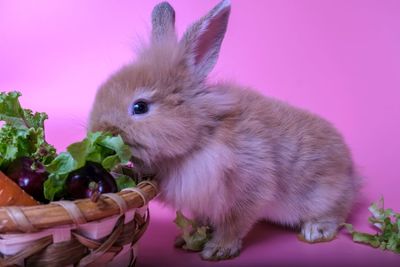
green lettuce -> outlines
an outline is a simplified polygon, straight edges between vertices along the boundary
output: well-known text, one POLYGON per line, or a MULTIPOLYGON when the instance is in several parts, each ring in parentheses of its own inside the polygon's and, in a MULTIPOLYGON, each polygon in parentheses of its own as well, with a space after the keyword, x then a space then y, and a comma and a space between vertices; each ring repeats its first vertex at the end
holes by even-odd
POLYGON ((123 189, 131 187, 135 187, 141 180, 140 179, 140 175, 134 169, 132 163, 127 163, 129 164, 119 164, 112 169, 111 174, 115 179, 118 189, 119 192, 123 189))
POLYGON ((369 209, 372 215, 367 220, 378 230, 375 234, 366 233, 355 231, 353 225, 349 224, 344 224, 344 225, 349 233, 352 234, 353 241, 366 244, 371 246, 375 248, 379 248, 383 250, 389 250, 396 253, 400 253, 400 214, 395 212, 391 209, 384 209, 384 201, 382 197, 378 203, 372 203, 369 209))
POLYGON ((116 177, 114 177, 118 188, 118 191, 120 191, 126 188, 133 187, 137 186, 136 185, 136 183, 132 177, 125 175, 124 176, 123 174, 116 177))
MULTIPOLYGON (((84 166, 87 161, 91 161, 101 164, 107 171, 111 171, 112 168, 121 163, 124 164, 128 163, 132 155, 129 146, 125 145, 120 135, 112 136, 111 134, 102 132, 95 132, 91 133, 88 133, 87 137, 80 142, 73 143, 67 147, 67 151, 61 153, 45 167, 50 174, 44 185, 44 194, 47 199, 50 200, 61 197, 64 191, 65 182, 69 173, 84 166)), ((127 179, 120 182, 128 183, 127 179)))
POLYGON ((23 109, 20 104, 19 97, 22 95, 18 92, 12 92, 6 93, 2 92, 0 95, 0 121, 4 121, 4 125, 0 128, 0 170, 5 170, 12 161, 19 157, 26 156, 37 160, 45 164, 49 163, 56 155, 56 149, 45 141, 44 121, 48 118, 46 114, 38 112, 34 113, 28 109, 23 109))
POLYGON ((183 249, 191 251, 201 251, 206 243, 211 237, 211 232, 209 226, 201 226, 197 224, 194 220, 191 220, 184 216, 181 211, 176 211, 176 217, 174 222, 181 231, 181 236, 185 243, 182 247, 183 249))

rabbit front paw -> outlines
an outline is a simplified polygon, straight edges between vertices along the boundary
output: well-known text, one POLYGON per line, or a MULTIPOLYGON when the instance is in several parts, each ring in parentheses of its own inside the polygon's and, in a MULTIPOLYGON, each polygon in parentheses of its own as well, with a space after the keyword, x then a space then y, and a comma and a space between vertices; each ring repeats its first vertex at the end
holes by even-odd
POLYGON ((337 222, 326 221, 322 221, 320 222, 308 222, 304 223, 302 227, 301 232, 298 237, 302 241, 304 241, 309 243, 313 243, 330 241, 335 238, 337 231, 337 230, 339 226, 337 222))
POLYGON ((224 242, 217 242, 214 240, 212 240, 206 243, 201 253, 201 258, 204 260, 216 261, 220 260, 229 259, 235 257, 239 255, 242 244, 241 240, 238 239, 231 242, 226 243, 224 242))

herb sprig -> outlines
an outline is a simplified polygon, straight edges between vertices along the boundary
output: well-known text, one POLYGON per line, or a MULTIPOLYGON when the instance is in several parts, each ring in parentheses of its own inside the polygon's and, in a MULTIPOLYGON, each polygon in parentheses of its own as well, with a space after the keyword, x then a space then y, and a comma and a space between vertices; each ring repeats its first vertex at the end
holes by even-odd
POLYGON ((389 250, 395 253, 400 253, 400 214, 393 211, 393 209, 384 209, 384 199, 382 198, 376 203, 372 203, 370 207, 368 208, 372 215, 367 219, 378 231, 374 234, 366 233, 355 231, 353 225, 349 224, 343 224, 351 235, 352 234, 353 241, 361 243, 367 244, 375 248, 379 248, 383 250, 389 250))

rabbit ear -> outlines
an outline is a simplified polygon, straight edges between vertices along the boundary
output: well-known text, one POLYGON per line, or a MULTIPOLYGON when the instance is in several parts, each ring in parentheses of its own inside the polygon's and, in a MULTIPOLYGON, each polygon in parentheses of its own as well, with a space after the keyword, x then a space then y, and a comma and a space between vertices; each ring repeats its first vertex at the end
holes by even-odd
POLYGON ((161 2, 154 7, 152 13, 152 42, 157 42, 167 40, 176 39, 175 26, 175 12, 172 6, 167 2, 161 2))
POLYGON ((193 66, 193 71, 196 75, 200 75, 199 79, 204 79, 209 73, 215 65, 227 27, 230 11, 230 0, 223 0, 206 15, 188 28, 183 37, 181 44, 185 52, 185 56, 189 65, 193 66))

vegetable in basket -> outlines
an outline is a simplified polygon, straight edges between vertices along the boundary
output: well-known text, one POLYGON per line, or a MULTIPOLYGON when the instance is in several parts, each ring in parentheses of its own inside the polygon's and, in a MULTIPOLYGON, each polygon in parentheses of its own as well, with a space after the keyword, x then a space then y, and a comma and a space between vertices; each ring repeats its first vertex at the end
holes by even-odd
POLYGON ((45 141, 44 122, 48 116, 44 113, 32 112, 31 110, 22 108, 18 98, 22 95, 18 92, 10 92, 8 93, 0 93, 0 121, 5 122, 0 129, 0 170, 6 173, 12 180, 2 174, 2 191, 0 195, 0 201, 1 205, 13 204, 34 205, 37 201, 31 201, 25 192, 14 185, 13 181, 21 187, 28 193, 36 198, 36 200, 44 201, 42 190, 38 193, 37 191, 47 177, 47 173, 43 170, 42 166, 52 161, 56 155, 56 149, 45 141), (4 189, 8 188, 9 192, 4 189), (13 199, 9 199, 12 195, 13 199))
POLYGON ((104 169, 100 164, 93 162, 87 162, 84 167, 81 168, 70 173, 66 181, 66 198, 71 199, 90 198, 94 197, 96 193, 117 192, 117 185, 114 178, 111 174, 104 169))
POLYGON ((1 172, 0 173, 0 207, 5 206, 12 206, 16 205, 25 206, 30 206, 40 204, 28 194, 24 191, 15 183, 1 172))
MULTIPOLYGON (((101 177, 103 173, 108 173, 119 164, 124 164, 128 163, 131 157, 131 152, 129 147, 125 144, 120 136, 113 136, 109 133, 95 132, 89 133, 83 141, 74 143, 67 147, 67 151, 60 153, 50 164, 46 165, 46 169, 50 172, 49 178, 44 185, 44 193, 46 198, 50 200, 57 199, 65 196, 70 199, 74 199, 78 195, 80 197, 84 195, 89 196, 93 193, 93 188, 89 188, 90 183, 77 182, 81 179, 87 178, 89 174, 95 175, 90 179, 98 184, 99 193, 116 192, 117 187, 109 181, 112 177, 106 176, 109 178, 101 177), (80 192, 73 192, 76 188, 80 192)), ((117 184, 119 179, 116 179, 117 184)))
POLYGON ((43 188, 44 183, 48 178, 48 173, 42 163, 29 157, 24 156, 12 161, 4 173, 15 182, 22 189, 36 200, 45 203, 49 201, 44 197, 43 188))
POLYGON ((7 200, 13 195, 23 195, 27 193, 38 201, 45 203, 51 200, 57 200, 62 198, 73 199, 90 197, 95 194, 115 192, 125 187, 134 185, 134 181, 125 175, 119 175, 122 179, 114 179, 109 172, 120 164, 128 163, 131 157, 131 152, 128 146, 124 144, 121 137, 101 132, 88 133, 87 137, 80 142, 72 143, 66 151, 57 155, 55 148, 46 142, 45 138, 44 121, 48 118, 46 113, 34 113, 28 109, 23 109, 19 101, 20 92, 10 92, 8 93, 0 93, 0 120, 5 122, 0 129, 0 168, 10 179, 2 175, 2 189, 8 188, 19 189, 12 184, 17 184, 22 190, 14 192, 12 195, 1 192, 0 197, 0 205, 16 204, 20 203, 34 205, 38 202, 26 200, 19 202, 15 202, 16 196, 11 200, 7 200), (2 196, 8 197, 1 202, 2 196))
POLYGON ((40 161, 43 164, 47 164, 54 159, 56 155, 56 149, 45 141, 44 122, 47 118, 46 113, 34 113, 28 109, 23 109, 20 104, 18 98, 22 95, 18 92, 11 92, 9 93, 0 93, 0 121, 4 121, 5 123, 0 129, 0 170, 5 170, 11 163, 13 161, 20 157, 28 157, 34 160, 40 161))

